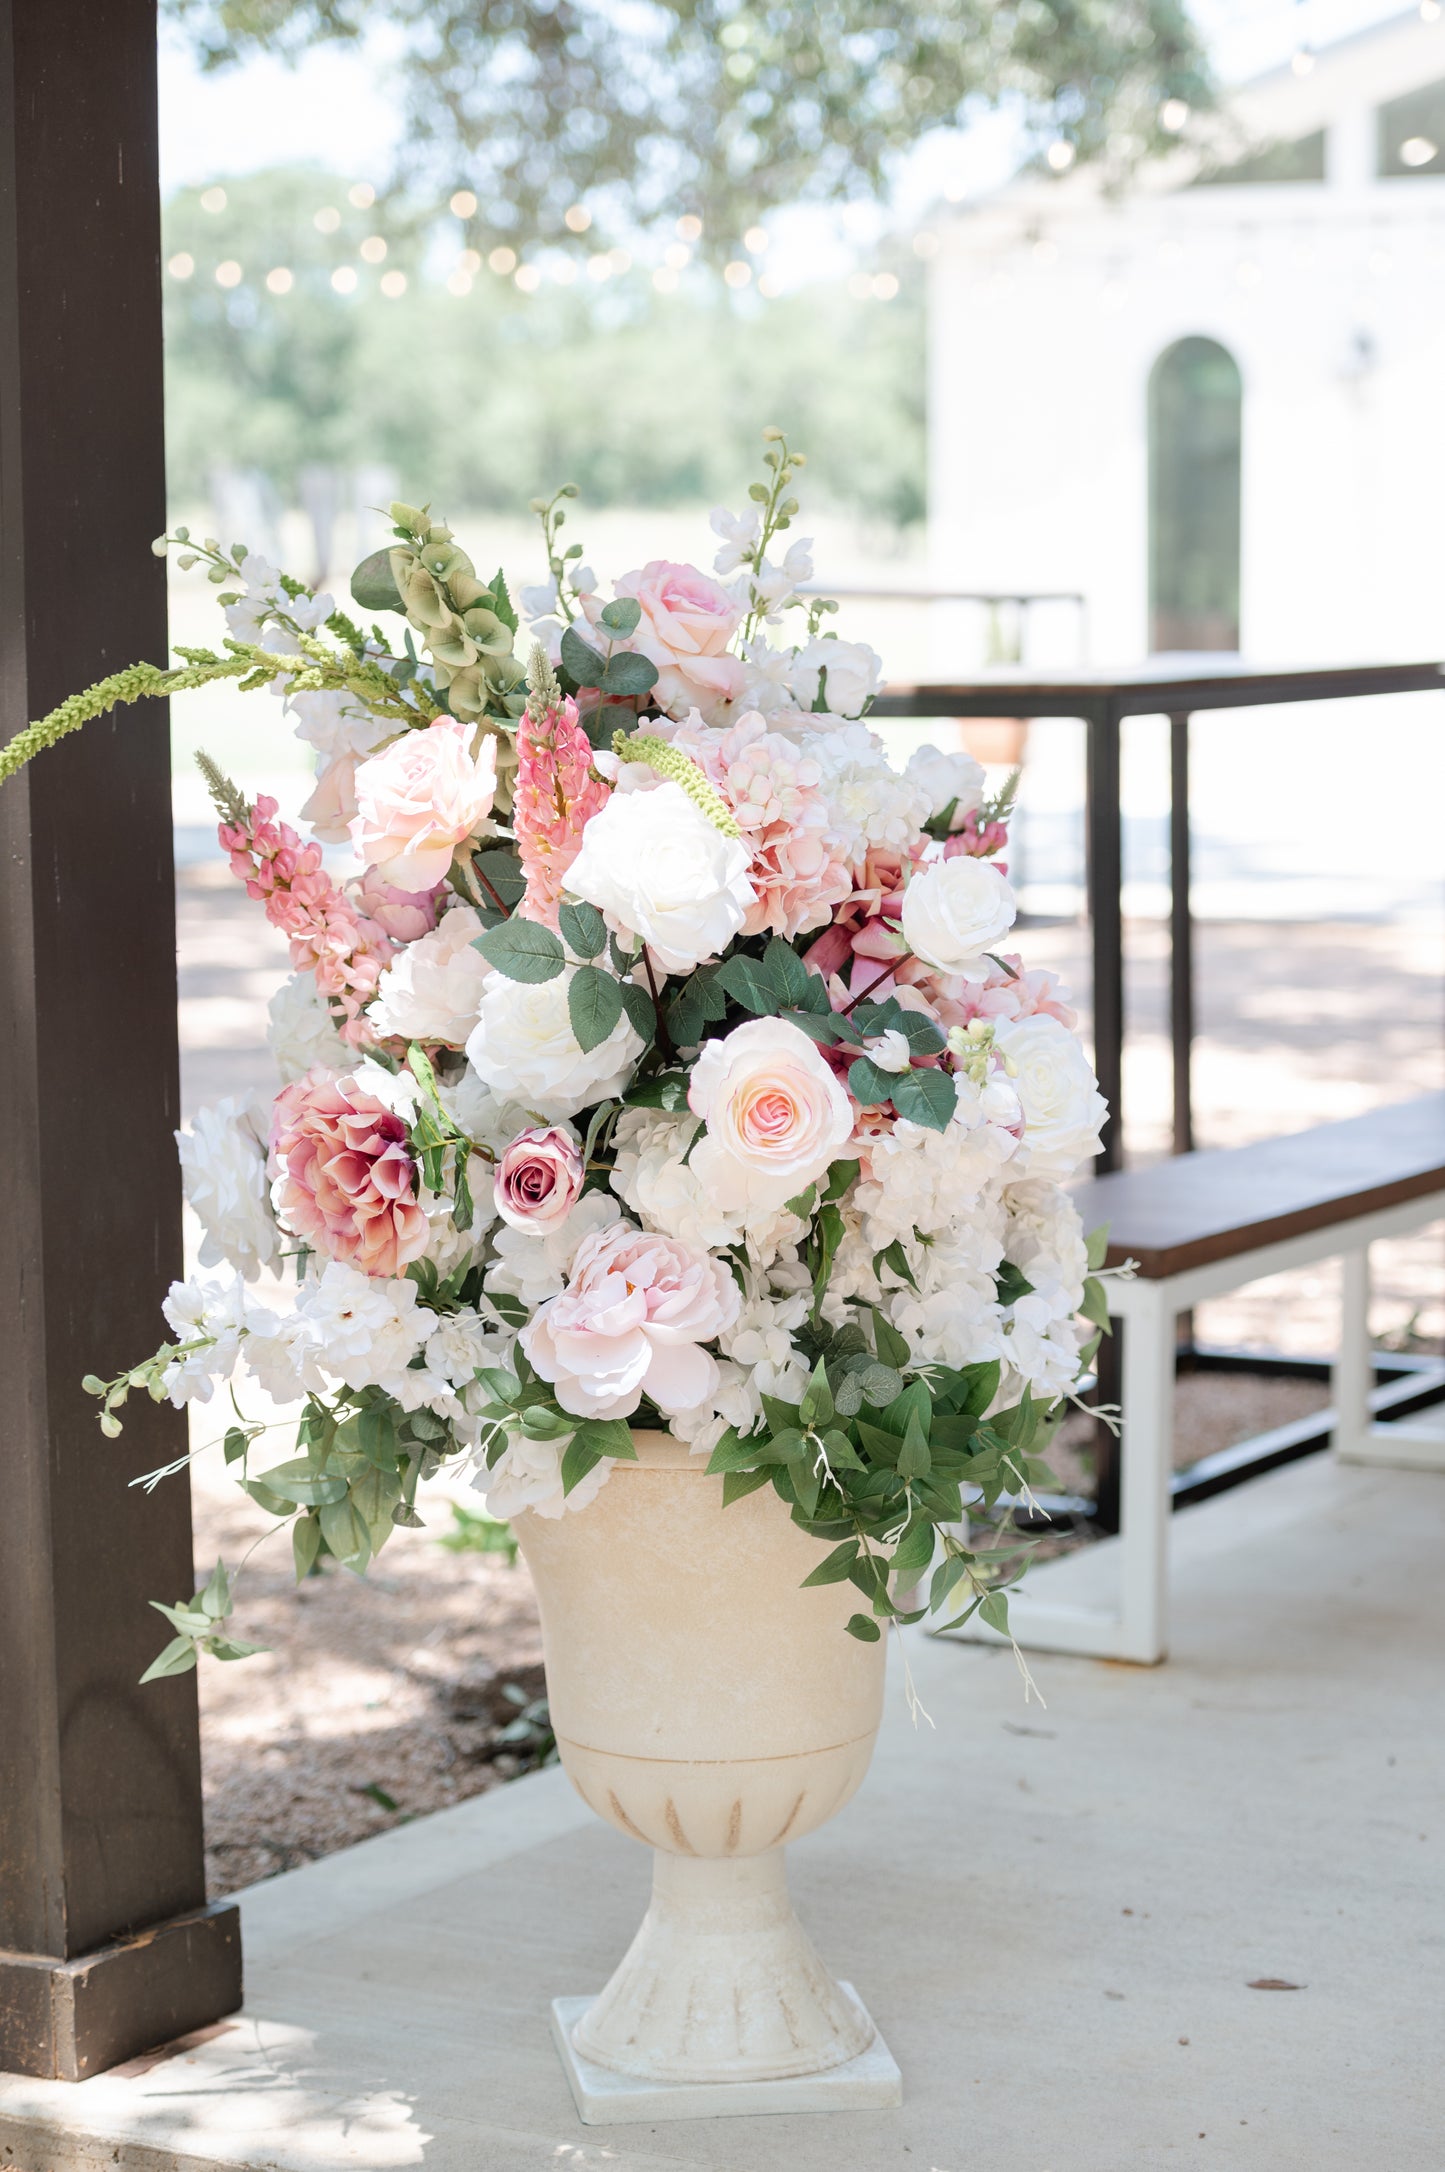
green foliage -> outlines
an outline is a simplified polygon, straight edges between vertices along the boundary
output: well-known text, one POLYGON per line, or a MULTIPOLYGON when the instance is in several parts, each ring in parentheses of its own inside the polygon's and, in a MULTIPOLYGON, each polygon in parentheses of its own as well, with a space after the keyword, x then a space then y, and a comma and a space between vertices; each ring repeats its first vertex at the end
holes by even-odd
POLYGON ((205 66, 220 66, 256 50, 292 55, 320 41, 352 41, 374 25, 388 25, 388 77, 410 123, 402 167, 418 175, 463 177, 481 201, 476 225, 493 234, 565 237, 564 212, 589 195, 621 226, 671 223, 680 208, 707 213, 706 246, 723 255, 763 212, 795 201, 842 202, 884 194, 897 161, 927 133, 958 126, 983 105, 1009 104, 1037 138, 1064 137, 1082 158, 1102 158, 1114 174, 1174 142, 1158 120, 1163 100, 1207 104, 1210 86, 1198 36, 1181 0, 1133 0, 999 9, 986 0, 933 0, 926 7, 881 9, 865 0, 743 10, 728 0, 666 0, 632 11, 584 0, 521 8, 462 0, 165 0, 164 12, 189 35, 205 66))
POLYGON ((198 189, 181 190, 164 208, 166 254, 190 253, 198 268, 189 280, 165 280, 169 486, 173 500, 205 500, 219 447, 230 465, 261 470, 294 503, 302 470, 316 463, 355 470, 385 464, 434 501, 509 513, 555 474, 571 474, 592 506, 731 503, 754 460, 759 409, 784 416, 813 449, 807 474, 813 500, 900 528, 922 521, 926 509, 923 273, 914 261, 897 264, 903 291, 889 304, 853 299, 839 286, 759 303, 709 286, 694 294, 658 296, 642 269, 603 287, 546 285, 532 296, 483 269, 469 295, 454 297, 424 269, 430 230, 401 198, 363 213, 349 208, 344 180, 298 166, 227 179, 224 212, 201 211, 198 189), (387 268, 404 270, 412 284, 400 302, 383 298, 365 267, 354 295, 332 291, 331 271, 356 265, 360 240, 380 228, 389 241, 387 268), (244 266, 243 284, 227 292, 212 276, 224 258, 244 266), (341 214, 335 235, 318 234, 311 214, 328 203, 341 214), (264 273, 279 264, 294 275, 289 293, 268 292, 264 273), (606 428, 598 428, 598 385, 606 385, 606 428))
POLYGON ((503 1556, 509 1566, 515 1566, 519 1556, 519 1548, 509 1523, 452 1503, 453 1528, 439 1536, 438 1543, 449 1551, 503 1556))

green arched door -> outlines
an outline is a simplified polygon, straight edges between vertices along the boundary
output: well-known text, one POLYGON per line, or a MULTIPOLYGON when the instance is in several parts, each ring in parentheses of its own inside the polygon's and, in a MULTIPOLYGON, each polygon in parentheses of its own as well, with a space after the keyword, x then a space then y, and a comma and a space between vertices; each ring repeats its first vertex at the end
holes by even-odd
POLYGON ((1150 376, 1148 402, 1149 488, 1149 606, 1151 650, 1238 650, 1239 638, 1241 495, 1241 378, 1231 353, 1214 340, 1192 335, 1173 344, 1158 357, 1150 376))

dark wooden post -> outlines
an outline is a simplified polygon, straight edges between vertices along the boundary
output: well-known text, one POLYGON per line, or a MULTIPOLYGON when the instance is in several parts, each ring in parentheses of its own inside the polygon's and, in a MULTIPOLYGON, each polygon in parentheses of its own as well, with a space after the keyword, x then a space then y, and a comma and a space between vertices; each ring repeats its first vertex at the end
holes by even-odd
MULTIPOLYGON (((237 1911, 205 1906, 195 1677, 137 1686, 167 1631, 145 1602, 192 1590, 189 1496, 184 1475, 148 1497, 127 1482, 185 1449, 182 1417, 141 1397, 119 1441, 104 1441, 81 1375, 114 1372, 156 1347, 159 1301, 180 1263, 173 888, 167 714, 157 703, 89 728, 0 790, 0 1783, 0 2069, 77 2079, 234 2009, 241 1994, 237 1911)), ((147 546, 165 524, 154 0, 0 0, 0 740, 86 682, 140 657, 165 660, 165 576, 147 546)))

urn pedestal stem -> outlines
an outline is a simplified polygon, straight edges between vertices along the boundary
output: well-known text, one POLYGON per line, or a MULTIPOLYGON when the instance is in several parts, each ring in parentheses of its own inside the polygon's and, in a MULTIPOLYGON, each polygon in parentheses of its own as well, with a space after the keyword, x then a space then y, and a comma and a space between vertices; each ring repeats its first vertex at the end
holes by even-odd
POLYGON ((825 2071, 853 2059, 870 2045, 876 2032, 865 2011, 834 1982, 795 1915, 787 1886, 782 1848, 761 1855, 718 1860, 655 1852, 652 1900, 641 1927, 613 1977, 573 2031, 573 2042, 583 2058, 621 2073, 665 2081, 773 2080, 825 2071))

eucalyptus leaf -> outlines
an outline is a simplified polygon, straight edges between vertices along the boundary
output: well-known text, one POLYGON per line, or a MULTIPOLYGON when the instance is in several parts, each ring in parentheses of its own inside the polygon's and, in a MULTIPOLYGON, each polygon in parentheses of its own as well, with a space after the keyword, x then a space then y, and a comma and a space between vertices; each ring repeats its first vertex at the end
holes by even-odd
POLYGON ((390 611, 405 615, 405 606, 391 568, 391 553, 388 547, 372 553, 355 568, 350 581, 350 592, 354 601, 365 611, 390 611))
POLYGON ((640 621, 641 607, 637 599, 632 597, 619 597, 605 605, 600 612, 600 622, 610 633, 619 638, 626 638, 634 632, 640 621))
POLYGON ((659 669, 650 659, 636 652, 623 650, 612 653, 596 683, 607 695, 634 698, 646 694, 656 684, 659 669))
POLYGON ((573 627, 569 626, 563 633, 560 648, 560 658, 563 667, 579 687, 599 685, 605 668, 605 659, 599 651, 585 642, 573 627))

